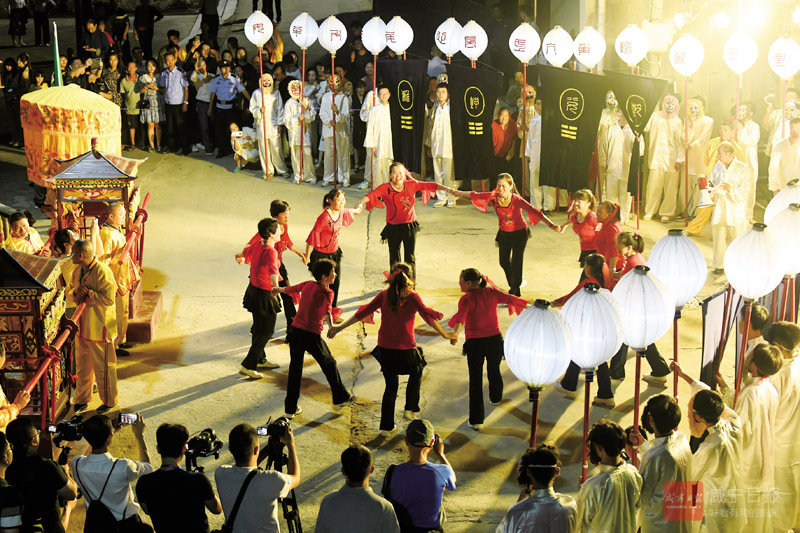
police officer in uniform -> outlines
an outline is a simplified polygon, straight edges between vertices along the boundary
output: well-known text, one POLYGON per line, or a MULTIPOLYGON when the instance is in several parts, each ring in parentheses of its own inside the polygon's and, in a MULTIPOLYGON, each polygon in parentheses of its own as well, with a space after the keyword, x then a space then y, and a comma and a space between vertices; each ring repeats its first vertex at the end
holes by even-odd
POLYGON ((239 93, 243 94, 246 99, 250 100, 250 95, 238 77, 230 73, 231 65, 230 61, 221 61, 219 65, 220 73, 210 84, 210 100, 208 116, 214 116, 214 122, 215 140, 218 151, 217 158, 221 158, 232 153, 229 140, 230 134, 229 127, 232 122, 237 122, 240 118, 233 105, 234 101, 239 93))

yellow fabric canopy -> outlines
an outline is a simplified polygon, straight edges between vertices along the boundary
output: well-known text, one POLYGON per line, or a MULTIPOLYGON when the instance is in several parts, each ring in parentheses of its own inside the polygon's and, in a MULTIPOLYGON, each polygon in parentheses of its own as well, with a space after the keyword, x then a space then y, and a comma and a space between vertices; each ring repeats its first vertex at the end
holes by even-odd
POLYGON ((21 121, 24 132, 26 163, 29 180, 43 186, 52 186, 42 181, 56 173, 59 167, 55 159, 67 160, 90 151, 92 138, 98 139, 97 150, 107 153, 121 155, 121 108, 104 97, 73 84, 62 87, 54 87, 28 93, 20 101, 21 121))

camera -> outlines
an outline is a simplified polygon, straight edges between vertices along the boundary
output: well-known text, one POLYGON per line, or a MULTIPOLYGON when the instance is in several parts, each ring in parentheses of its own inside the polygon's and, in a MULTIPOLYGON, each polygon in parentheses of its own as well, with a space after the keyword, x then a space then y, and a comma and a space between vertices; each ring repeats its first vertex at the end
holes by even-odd
POLYGON ((199 457, 208 457, 213 456, 218 459, 220 451, 223 445, 212 428, 206 428, 190 439, 187 443, 186 459, 187 463, 187 469, 197 472, 203 472, 203 467, 197 465, 196 459, 199 457))
POLYGON ((48 425, 48 432, 55 435, 53 438, 53 444, 62 450, 58 458, 58 464, 63 465, 67 464, 71 450, 71 447, 60 445, 64 442, 72 442, 81 440, 83 438, 82 431, 82 424, 83 420, 81 415, 74 415, 71 419, 62 421, 55 425, 48 425))
POLYGON ((283 416, 278 418, 273 422, 267 424, 266 429, 266 435, 271 438, 279 438, 285 435, 289 428, 289 419, 283 416))

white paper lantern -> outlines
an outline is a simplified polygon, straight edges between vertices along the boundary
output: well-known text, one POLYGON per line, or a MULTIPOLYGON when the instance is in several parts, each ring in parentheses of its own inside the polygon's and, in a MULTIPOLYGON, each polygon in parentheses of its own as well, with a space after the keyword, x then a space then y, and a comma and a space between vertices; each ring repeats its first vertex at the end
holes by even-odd
POLYGON ((292 39, 299 48, 303 49, 307 49, 316 42, 319 32, 319 27, 317 23, 306 11, 298 15, 291 23, 289 32, 292 39))
POLYGON ((437 29, 435 35, 435 41, 436 45, 446 57, 450 58, 460 50, 462 27, 452 16, 441 24, 437 29))
POLYGON ((735 74, 740 75, 747 71, 755 64, 758 54, 758 48, 756 43, 750 36, 743 32, 737 32, 730 37, 723 48, 723 58, 726 64, 735 74))
POLYGON ((550 306, 549 302, 537 299, 534 304, 526 309, 512 322, 507 331, 504 342, 504 352, 509 368, 517 378, 531 388, 539 388, 554 383, 566 370, 569 365, 572 349, 572 342, 569 327, 561 314, 550 306))
POLYGON ((615 50, 620 59, 630 67, 635 67, 645 57, 649 50, 649 40, 645 32, 633 23, 620 32, 615 42, 615 50))
POLYGON ((364 46, 372 55, 377 55, 385 49, 386 45, 386 25, 380 17, 376 16, 371 19, 363 26, 362 31, 361 39, 364 46))
POLYGON ((572 57, 574 50, 574 43, 572 38, 568 32, 559 26, 556 26, 546 34, 542 42, 542 50, 547 62, 556 67, 561 67, 572 57))
POLYGON ((573 348, 571 359, 585 371, 592 371, 599 365, 609 360, 619 349, 623 341, 623 322, 621 310, 606 289, 601 289, 598 284, 590 283, 570 298, 563 307, 561 312, 570 328, 572 334, 573 348), (608 293, 604 297, 603 292, 608 293))
MULTIPOLYGON (((779 243, 800 243, 800 203, 794 203, 774 217, 770 226, 770 230, 777 239, 779 243)), ((787 276, 793 276, 800 273, 800 245, 782 246, 785 257, 785 261, 784 265, 787 276)))
POLYGON ((460 51, 469 59, 473 62, 477 60, 485 51, 488 45, 488 37, 484 29, 474 20, 469 20, 462 29, 460 44, 460 51))
POLYGON ((672 44, 669 54, 671 64, 676 71, 685 77, 690 77, 698 70, 702 63, 704 58, 704 48, 700 41, 690 34, 684 34, 672 44))
POLYGON ((636 351, 641 352, 645 350, 647 346, 657 341, 670 327, 675 314, 674 300, 667 287, 645 266, 637 266, 620 279, 612 293, 622 307, 625 344, 636 351))
POLYGON ((771 69, 783 80, 790 80, 800 69, 800 45, 793 39, 785 36, 777 39, 771 46, 768 53, 768 62, 771 69))
POLYGON ((657 241, 653 247, 647 263, 654 275, 666 285, 673 297, 675 309, 680 309, 693 298, 697 295, 704 285, 707 277, 707 267, 705 257, 697 245, 685 235, 682 229, 670 229, 668 234, 657 241))
POLYGON ((784 254, 781 245, 766 225, 758 223, 735 239, 729 246, 724 257, 724 268, 726 277, 733 288, 743 296, 748 299, 754 300, 772 291, 782 280, 786 272, 784 254))
POLYGON ((768 204, 764 214, 764 223, 770 225, 775 217, 793 203, 800 203, 800 180, 793 179, 776 195, 772 198, 768 204))
POLYGON ((403 19, 399 16, 396 16, 387 24, 385 36, 387 46, 398 55, 403 55, 413 42, 414 34, 412 27, 403 19))
POLYGON ((574 51, 576 59, 587 68, 593 69, 602 59, 606 51, 606 42, 604 37, 597 30, 592 27, 586 27, 579 33, 574 42, 574 51))
POLYGON ((332 15, 323 21, 319 28, 319 34, 318 38, 321 46, 330 53, 335 56, 336 52, 345 44, 347 37, 347 31, 343 23, 332 15))
POLYGON ((538 52, 540 48, 541 40, 539 35, 535 29, 528 23, 522 23, 512 32, 509 38, 509 47, 513 55, 523 63, 528 63, 538 52))
POLYGON ((273 34, 273 22, 262 11, 254 11, 246 20, 244 27, 244 32, 247 39, 258 48, 260 48, 269 41, 273 34))

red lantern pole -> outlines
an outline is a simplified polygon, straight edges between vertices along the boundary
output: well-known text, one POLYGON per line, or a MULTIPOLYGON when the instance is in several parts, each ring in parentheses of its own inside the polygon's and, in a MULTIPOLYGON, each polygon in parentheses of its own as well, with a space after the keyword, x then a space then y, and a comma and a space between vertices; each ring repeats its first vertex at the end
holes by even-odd
MULTIPOLYGON (((645 355, 644 351, 641 352, 637 351, 635 370, 635 381, 634 404, 634 421, 633 426, 634 432, 639 432, 640 407, 640 396, 641 374, 641 360, 645 355)), ((634 466, 638 467, 638 456, 636 448, 633 448, 633 455, 631 459, 634 466)))
POLYGON ((782 284, 783 286, 783 294, 782 303, 780 311, 780 319, 781 321, 785 320, 786 316, 787 303, 788 297, 788 293, 790 289, 791 281, 791 276, 785 276, 782 284))
POLYGON ((529 387, 529 399, 532 403, 531 435, 529 443, 529 448, 535 448, 537 440, 538 413, 539 405, 539 397, 541 389, 540 387, 529 387))
POLYGON ((331 52, 331 78, 329 78, 331 81, 331 107, 333 115, 333 153, 334 175, 334 189, 338 189, 338 169, 336 127, 336 113, 334 110, 336 91, 333 87, 333 80, 332 78, 335 74, 335 52, 331 52))
MULTIPOLYGON (((676 363, 678 363, 678 322, 681 316, 680 310, 676 309, 674 318, 673 323, 673 358, 676 363)), ((678 376, 677 372, 673 372, 674 397, 677 401, 678 397, 678 376)))
POLYGON ((745 317, 744 328, 740 350, 736 380, 734 403, 735 404, 739 394, 743 371, 744 361, 747 350, 748 337, 752 310, 753 301, 747 298, 746 305, 746 313, 745 317))
POLYGON ((728 319, 732 306, 733 288, 729 283, 728 286, 725 307, 723 317, 722 329, 720 337, 720 345, 715 372, 715 376, 719 371, 724 353, 724 349, 726 341, 726 334, 728 319))
POLYGON ((525 161, 526 138, 529 126, 526 108, 527 92, 526 94, 527 82, 527 62, 523 62, 523 77, 522 100, 523 123, 525 126, 523 130, 522 141, 522 180, 521 185, 522 197, 525 198, 526 169, 527 165, 525 161))
POLYGON ((263 47, 259 47, 260 83, 259 84, 261 95, 261 115, 263 139, 264 153, 266 173, 264 179, 268 181, 270 176, 269 171, 269 148, 266 133, 267 128, 266 123, 267 119, 265 105, 265 88, 263 85, 263 54, 262 56, 263 47))
POLYGON ((689 167, 688 163, 689 155, 689 146, 688 142, 689 132, 689 126, 688 122, 689 118, 688 103, 688 77, 685 77, 684 94, 684 102, 685 118, 684 123, 685 135, 684 140, 685 148, 684 171, 684 204, 685 226, 688 226, 689 218, 689 211, 688 207, 689 201, 689 193, 688 189, 689 179, 689 167))
POLYGON ((795 323, 797 322, 796 311, 796 304, 795 300, 796 290, 796 275, 791 278, 790 287, 790 302, 791 314, 790 312, 791 321, 795 323))
MULTIPOLYGON (((377 56, 373 55, 374 68, 373 69, 373 85, 372 106, 373 110, 376 105, 377 79, 377 56)), ((370 189, 371 190, 373 189, 375 168, 374 167, 374 157, 370 157, 370 163, 371 170, 370 189)))
POLYGON ((303 101, 305 98, 304 86, 305 88, 306 60, 306 48, 302 48, 302 62, 301 85, 301 94, 299 99, 301 115, 300 114, 301 122, 301 137, 300 158, 299 185, 303 183, 304 169, 304 135, 305 131, 304 108, 303 101))
POLYGON ((586 481, 588 473, 588 448, 587 441, 589 429, 590 396, 591 392, 591 383, 593 380, 593 371, 587 371, 585 375, 585 382, 584 393, 585 391, 584 406, 582 460, 582 469, 579 482, 579 486, 583 484, 586 481))

